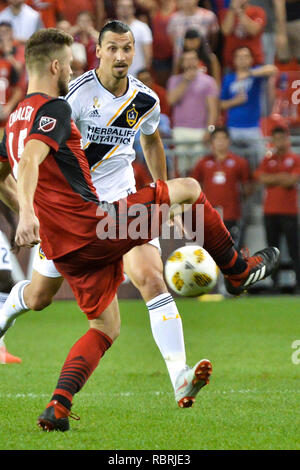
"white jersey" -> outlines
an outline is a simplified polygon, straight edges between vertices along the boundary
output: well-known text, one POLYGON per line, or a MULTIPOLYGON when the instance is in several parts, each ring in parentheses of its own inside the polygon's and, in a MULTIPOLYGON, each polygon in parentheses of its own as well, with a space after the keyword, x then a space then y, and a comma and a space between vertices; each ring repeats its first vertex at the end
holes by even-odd
POLYGON ((122 97, 116 97, 101 85, 95 70, 91 70, 70 83, 69 92, 66 98, 72 109, 72 117, 82 135, 82 146, 88 159, 93 183, 101 200, 105 200, 111 202, 119 198, 120 194, 135 187, 135 181, 132 163, 135 158, 135 153, 133 146, 135 135, 140 129, 143 134, 150 135, 154 133, 159 125, 160 113, 159 99, 156 94, 133 76, 128 75, 128 89, 122 97))

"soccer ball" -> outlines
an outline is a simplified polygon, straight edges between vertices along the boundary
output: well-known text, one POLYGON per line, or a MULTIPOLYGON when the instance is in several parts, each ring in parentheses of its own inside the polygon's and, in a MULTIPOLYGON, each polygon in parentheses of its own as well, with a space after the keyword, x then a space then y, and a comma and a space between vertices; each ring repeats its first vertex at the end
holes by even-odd
POLYGON ((206 294, 211 291, 217 282, 219 270, 215 262, 206 250, 199 246, 195 245, 188 245, 180 248, 171 253, 166 262, 165 267, 165 277, 169 287, 179 295, 190 297, 194 297, 206 294))

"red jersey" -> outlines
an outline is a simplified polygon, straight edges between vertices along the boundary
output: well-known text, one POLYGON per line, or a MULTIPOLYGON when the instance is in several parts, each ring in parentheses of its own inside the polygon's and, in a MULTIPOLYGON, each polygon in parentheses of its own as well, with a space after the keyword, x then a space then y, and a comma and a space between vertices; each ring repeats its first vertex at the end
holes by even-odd
POLYGON ((27 0, 26 3, 32 8, 39 12, 41 16, 42 21, 45 27, 45 28, 56 27, 57 19, 58 19, 58 15, 62 15, 65 8, 65 0, 27 0))
POLYGON ((238 220, 241 216, 241 186, 250 180, 250 170, 248 162, 243 158, 230 153, 222 162, 216 159, 214 156, 210 155, 203 158, 198 162, 193 171, 191 176, 200 182, 204 192, 213 207, 217 207, 223 209, 223 220, 238 220))
MULTIPOLYGON (((298 212, 298 197, 297 186, 289 188, 285 188, 281 186, 275 185, 273 186, 265 186, 264 205, 264 214, 273 214, 296 215, 298 212)), ((266 156, 261 163, 255 172, 253 177, 258 178, 260 174, 264 173, 268 174, 285 173, 295 174, 300 176, 300 156, 292 153, 293 152, 288 152, 283 157, 279 157, 275 154, 271 156, 266 156)))
MULTIPOLYGON (((253 21, 261 25, 262 27, 260 33, 255 36, 248 34, 236 18, 234 29, 232 33, 224 37, 223 65, 226 66, 232 67, 233 63, 232 62, 234 50, 240 46, 247 46, 252 52, 254 60, 254 65, 259 65, 264 63, 264 58, 262 40, 262 36, 263 30, 266 24, 266 14, 263 8, 256 6, 248 6, 245 10, 245 14, 253 21)), ((225 9, 220 11, 220 22, 222 23, 226 15, 228 10, 225 9)))
POLYGON ((40 223, 40 234, 42 242, 42 248, 47 258, 55 259, 86 245, 96 238, 96 225, 100 218, 96 216, 99 200, 95 189, 92 184, 88 162, 81 147, 81 135, 71 117, 71 107, 64 99, 53 98, 41 93, 34 93, 26 96, 9 118, 0 150, 1 161, 9 160, 14 176, 17 177, 18 165, 25 145, 30 139, 40 140, 50 147, 50 151, 48 155, 39 167, 39 177, 34 199, 34 209, 40 223))
POLYGON ((72 0, 72 2, 69 1, 65 1, 64 4, 65 4, 63 10, 63 17, 73 25, 75 25, 77 18, 78 14, 84 11, 88 11, 92 13, 93 17, 97 16, 96 15, 96 0, 72 0))

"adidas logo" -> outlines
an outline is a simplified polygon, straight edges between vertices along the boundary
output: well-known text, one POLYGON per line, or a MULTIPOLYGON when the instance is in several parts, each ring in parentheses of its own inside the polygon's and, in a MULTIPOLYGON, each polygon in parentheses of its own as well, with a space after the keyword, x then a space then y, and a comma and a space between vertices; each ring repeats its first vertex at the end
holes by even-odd
POLYGON ((98 111, 99 110, 95 109, 89 113, 89 117, 101 117, 101 116, 98 111))
POLYGON ((248 279, 244 286, 246 286, 253 283, 263 279, 265 276, 266 266, 264 266, 256 272, 251 274, 248 279))

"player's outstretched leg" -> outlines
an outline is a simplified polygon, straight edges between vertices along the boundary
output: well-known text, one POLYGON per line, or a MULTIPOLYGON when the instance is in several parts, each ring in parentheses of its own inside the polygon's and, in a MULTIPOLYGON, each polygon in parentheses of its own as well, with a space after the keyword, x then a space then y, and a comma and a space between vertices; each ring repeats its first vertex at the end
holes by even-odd
POLYGON ((110 347, 119 334, 120 324, 120 317, 117 299, 116 296, 107 309, 103 312, 99 318, 89 321, 90 329, 73 346, 70 351, 62 368, 56 388, 53 393, 52 397, 46 408, 38 418, 37 423, 40 428, 45 431, 65 431, 69 430, 69 418, 80 419, 78 416, 73 414, 71 410, 74 395, 80 391, 97 366, 101 358, 110 347))
MULTIPOLYGON (((244 258, 242 254, 237 252, 234 247, 234 242, 229 232, 225 226, 219 214, 211 205, 202 191, 197 181, 190 178, 181 179, 168 181, 171 204, 178 204, 182 203, 184 191, 191 195, 185 200, 192 205, 188 212, 192 211, 192 223, 191 232, 196 233, 198 229, 203 230, 204 241, 203 246, 213 258, 225 277, 226 281, 225 285, 229 293, 234 295, 238 295, 257 282, 264 279, 275 271, 278 267, 280 253, 278 249, 273 247, 266 248, 256 253, 252 257, 244 258), (202 204, 204 211, 204 221, 197 220, 197 206, 202 204), (188 190, 194 186, 194 193, 188 190)), ((190 220, 187 212, 183 216, 184 220, 190 220)))

